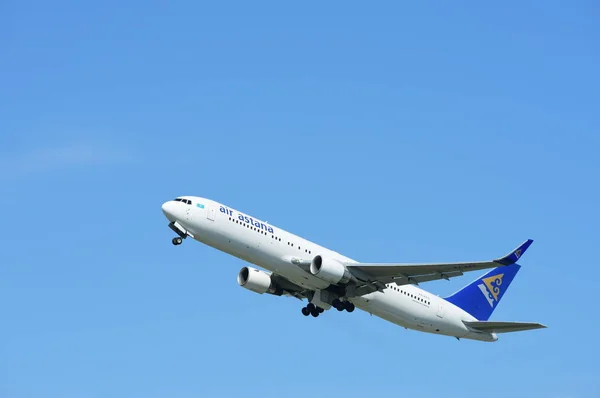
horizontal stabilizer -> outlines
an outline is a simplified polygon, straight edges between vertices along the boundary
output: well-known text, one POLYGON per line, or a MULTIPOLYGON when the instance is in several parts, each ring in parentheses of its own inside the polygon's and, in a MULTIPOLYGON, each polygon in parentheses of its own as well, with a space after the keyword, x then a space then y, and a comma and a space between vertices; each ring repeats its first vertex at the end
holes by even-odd
POLYGON ((493 333, 504 333, 546 328, 546 326, 538 323, 520 322, 508 322, 486 321, 462 321, 466 326, 477 330, 482 332, 493 333))

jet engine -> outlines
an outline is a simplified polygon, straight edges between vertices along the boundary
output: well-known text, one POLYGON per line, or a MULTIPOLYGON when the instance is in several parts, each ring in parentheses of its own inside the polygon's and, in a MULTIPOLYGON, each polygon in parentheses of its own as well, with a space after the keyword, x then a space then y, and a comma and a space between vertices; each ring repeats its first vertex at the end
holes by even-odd
POLYGON ((243 267, 238 274, 237 279, 239 285, 254 292, 261 294, 266 293, 276 295, 282 295, 282 289, 273 282, 271 275, 263 271, 249 267, 243 267))
POLYGON ((341 263, 333 259, 332 259, 318 255, 311 261, 310 269, 310 273, 332 284, 339 284, 337 283, 346 284, 352 279, 352 276, 345 266, 341 263))

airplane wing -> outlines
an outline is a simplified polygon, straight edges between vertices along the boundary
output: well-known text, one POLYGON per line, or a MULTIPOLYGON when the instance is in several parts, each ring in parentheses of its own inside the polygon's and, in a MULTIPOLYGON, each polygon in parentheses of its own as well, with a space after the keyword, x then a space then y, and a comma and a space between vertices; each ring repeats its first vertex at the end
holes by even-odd
POLYGON ((306 289, 292 282, 286 278, 278 274, 273 273, 271 276, 272 280, 280 287, 283 289, 283 294, 289 296, 297 298, 301 300, 308 297, 306 293, 306 289))
POLYGON ((469 327, 479 331, 491 333, 503 333, 520 331, 531 330, 535 329, 546 328, 546 326, 538 323, 520 322, 508 322, 486 321, 477 321, 471 322, 467 321, 463 321, 464 324, 469 327))
POLYGON ((441 263, 399 264, 387 263, 348 263, 344 264, 359 282, 355 291, 355 295, 362 295, 377 290, 383 289, 387 283, 394 283, 398 285, 417 284, 424 282, 461 276, 464 272, 480 270, 505 266, 515 263, 524 253, 534 240, 529 239, 503 257, 494 260, 474 262, 441 263))

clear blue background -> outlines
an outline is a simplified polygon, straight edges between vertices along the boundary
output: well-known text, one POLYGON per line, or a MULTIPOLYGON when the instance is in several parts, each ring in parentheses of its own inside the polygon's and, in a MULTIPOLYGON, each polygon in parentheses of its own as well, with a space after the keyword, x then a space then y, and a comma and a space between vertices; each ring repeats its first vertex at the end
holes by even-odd
MULTIPOLYGON (((0 396, 8 398, 145 397, 405 396, 422 397, 587 397, 600 395, 598 292, 600 101, 599 8, 595 2, 519 1, 483 5, 478 2, 299 2, 275 2, 8 1, 0 3, 0 217, 0 396), (487 259, 502 255, 529 237, 536 241, 521 261, 523 267, 491 320, 542 321, 549 329, 503 335, 498 343, 488 344, 412 332, 363 313, 327 313, 317 319, 303 317, 299 300, 255 294, 239 287, 235 280, 242 261, 192 241, 175 248, 159 205, 180 194, 207 196, 362 261, 450 261, 487 259)), ((481 274, 477 272, 455 280, 430 283, 422 287, 445 296, 481 274)))

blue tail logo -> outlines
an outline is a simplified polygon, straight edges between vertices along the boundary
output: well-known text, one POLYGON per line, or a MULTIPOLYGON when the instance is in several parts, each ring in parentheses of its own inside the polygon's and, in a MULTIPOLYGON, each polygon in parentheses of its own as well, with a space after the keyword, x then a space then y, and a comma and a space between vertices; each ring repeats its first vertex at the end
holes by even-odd
POLYGON ((481 291, 491 307, 494 308, 494 303, 498 302, 501 291, 502 280, 504 276, 504 272, 502 274, 490 276, 491 277, 483 278, 482 281, 484 283, 478 284, 478 287, 481 291))
POLYGON ((522 251, 521 249, 518 249, 515 251, 515 255, 518 260, 521 257, 522 251))

